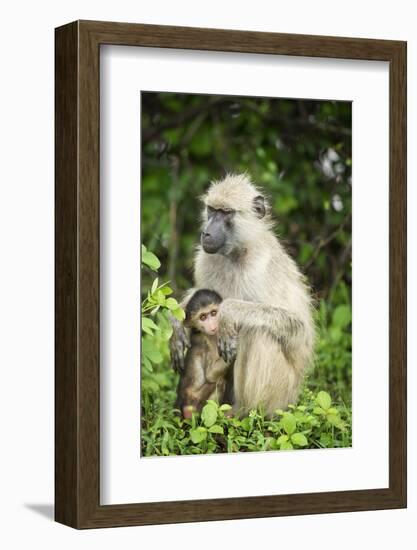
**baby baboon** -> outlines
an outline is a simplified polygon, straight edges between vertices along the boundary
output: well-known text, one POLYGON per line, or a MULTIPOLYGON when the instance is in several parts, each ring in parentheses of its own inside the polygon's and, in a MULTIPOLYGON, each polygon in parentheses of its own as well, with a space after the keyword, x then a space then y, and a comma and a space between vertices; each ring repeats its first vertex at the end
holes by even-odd
MULTIPOLYGON (((195 284, 197 288, 209 288, 221 293, 223 300, 219 312, 219 344, 221 354, 227 363, 235 358, 233 370, 234 408, 236 413, 244 413, 259 405, 269 414, 296 401, 305 370, 312 360, 315 335, 312 314, 310 291, 296 264, 290 257, 274 234, 268 202, 262 192, 244 175, 227 175, 222 181, 212 183, 203 199, 204 204, 201 243, 195 258, 195 284)), ((174 368, 181 369, 184 364, 184 354, 188 344, 186 332, 178 323, 175 327, 171 347, 174 368)))
POLYGON ((185 326, 191 329, 190 342, 191 347, 185 359, 185 367, 180 376, 177 392, 176 408, 180 409, 184 418, 191 417, 193 411, 200 411, 207 399, 215 399, 221 403, 225 389, 227 366, 219 354, 217 346, 218 316, 219 305, 222 300, 218 293, 207 289, 202 289, 195 292, 189 300, 185 308, 186 317, 184 322, 185 326))

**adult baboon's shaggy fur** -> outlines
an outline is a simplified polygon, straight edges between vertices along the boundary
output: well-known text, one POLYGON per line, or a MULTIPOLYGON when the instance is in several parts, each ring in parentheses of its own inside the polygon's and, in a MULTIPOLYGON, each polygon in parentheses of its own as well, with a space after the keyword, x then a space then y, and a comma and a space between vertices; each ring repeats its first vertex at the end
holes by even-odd
POLYGON ((315 337, 310 292, 298 268, 273 233, 269 207, 261 190, 252 183, 247 175, 228 175, 221 181, 212 183, 204 197, 203 226, 207 224, 207 207, 220 211, 233 211, 233 218, 228 224, 228 237, 221 253, 207 253, 199 245, 195 259, 195 288, 208 288, 216 291, 224 297, 220 307, 219 332, 223 346, 237 335, 235 364, 233 368, 235 408, 236 413, 242 413, 261 405, 268 415, 296 401, 305 370, 312 358, 315 337), (257 208, 260 199, 262 203, 261 208, 257 208))

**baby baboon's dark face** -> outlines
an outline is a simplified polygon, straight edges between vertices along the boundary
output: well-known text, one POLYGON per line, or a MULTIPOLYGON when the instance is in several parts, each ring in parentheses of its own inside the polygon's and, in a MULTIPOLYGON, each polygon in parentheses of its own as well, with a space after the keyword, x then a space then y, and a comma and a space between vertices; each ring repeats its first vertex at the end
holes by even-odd
POLYGON ((207 205, 207 215, 208 219, 201 234, 201 243, 204 251, 209 254, 222 253, 226 253, 229 247, 229 243, 232 242, 233 230, 233 220, 235 212, 232 210, 214 209, 207 205))

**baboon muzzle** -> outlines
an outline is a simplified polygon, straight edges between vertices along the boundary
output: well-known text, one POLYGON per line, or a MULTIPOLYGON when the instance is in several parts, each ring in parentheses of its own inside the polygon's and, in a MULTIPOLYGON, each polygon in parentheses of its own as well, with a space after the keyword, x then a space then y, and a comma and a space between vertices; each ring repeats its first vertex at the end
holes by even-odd
POLYGON ((226 240, 226 236, 224 231, 222 227, 221 228, 222 223, 215 220, 212 221, 210 220, 204 229, 201 234, 201 243, 204 251, 209 254, 214 254, 218 252, 224 245, 226 240))

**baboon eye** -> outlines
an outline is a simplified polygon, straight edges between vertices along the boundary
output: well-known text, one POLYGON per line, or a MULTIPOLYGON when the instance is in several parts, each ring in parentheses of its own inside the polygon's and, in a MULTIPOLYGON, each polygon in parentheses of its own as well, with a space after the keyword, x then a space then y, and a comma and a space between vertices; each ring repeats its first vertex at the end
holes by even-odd
POLYGON ((215 209, 209 206, 207 206, 207 213, 208 217, 211 217, 216 211, 215 209))
POLYGON ((206 314, 202 314, 200 317, 200 320, 204 322, 206 320, 207 316, 206 314))
POLYGON ((216 316, 217 312, 217 310, 212 310, 211 312, 211 316, 214 316, 212 317, 216 316))

